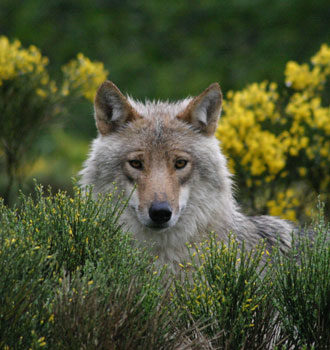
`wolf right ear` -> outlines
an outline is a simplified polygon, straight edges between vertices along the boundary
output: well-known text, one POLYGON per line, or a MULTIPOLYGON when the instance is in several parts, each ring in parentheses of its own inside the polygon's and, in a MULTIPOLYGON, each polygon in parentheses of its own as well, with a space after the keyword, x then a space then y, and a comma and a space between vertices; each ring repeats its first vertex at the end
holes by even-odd
POLYGON ((213 83, 205 90, 200 95, 196 97, 189 103, 187 107, 178 117, 180 119, 192 125, 202 133, 207 136, 212 136, 216 130, 219 117, 221 112, 222 100, 222 95, 220 87, 218 83, 213 83))
POLYGON ((114 131, 121 125, 128 122, 133 120, 138 117, 138 113, 134 109, 129 103, 127 99, 120 91, 115 84, 109 81, 105 81, 99 88, 96 95, 94 105, 96 125, 101 135, 105 136, 114 131))

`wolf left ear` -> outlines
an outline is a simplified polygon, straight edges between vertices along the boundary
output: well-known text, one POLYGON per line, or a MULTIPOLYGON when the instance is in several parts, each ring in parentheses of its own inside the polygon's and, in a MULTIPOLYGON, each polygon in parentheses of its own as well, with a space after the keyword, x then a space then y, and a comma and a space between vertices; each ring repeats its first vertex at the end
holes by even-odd
POLYGON ((96 95, 94 105, 96 125, 102 136, 107 135, 115 130, 122 125, 138 117, 138 114, 130 104, 125 96, 121 92, 114 83, 109 81, 105 81, 99 88, 96 95))
POLYGON ((198 96, 193 99, 188 105, 186 109, 177 117, 191 124, 200 131, 207 136, 212 136, 216 130, 219 117, 221 112, 222 100, 222 95, 220 87, 218 83, 213 83, 203 92, 198 96))

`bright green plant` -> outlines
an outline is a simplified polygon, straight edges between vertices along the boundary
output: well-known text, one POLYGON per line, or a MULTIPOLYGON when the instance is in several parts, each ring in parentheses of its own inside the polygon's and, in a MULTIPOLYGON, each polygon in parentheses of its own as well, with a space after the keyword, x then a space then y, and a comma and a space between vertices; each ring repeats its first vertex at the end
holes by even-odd
POLYGON ((138 248, 129 234, 124 232, 118 223, 118 218, 126 203, 119 193, 93 199, 90 191, 82 193, 81 189, 75 186, 73 198, 62 192, 53 195, 38 185, 34 197, 22 195, 20 205, 15 209, 11 209, 0 203, 0 347, 7 349, 71 349, 80 346, 93 349, 169 349, 176 344, 182 342, 185 335, 174 321, 175 314, 163 284, 163 269, 157 270, 153 259, 146 250, 138 248))
POLYGON ((93 199, 89 191, 83 192, 74 185, 74 193, 72 197, 61 191, 55 194, 38 187, 33 195, 23 196, 15 209, 0 203, 0 347, 6 349, 70 349, 78 347, 93 349, 180 349, 186 346, 192 349, 276 349, 309 349, 313 347, 323 349, 328 340, 330 264, 329 227, 322 219, 314 226, 315 240, 299 237, 295 239, 297 243, 287 257, 265 250, 263 243, 250 251, 239 245, 231 235, 227 242, 218 242, 214 233, 200 244, 188 247, 192 259, 182 266, 182 275, 174 277, 155 264, 155 259, 119 226, 118 218, 126 203, 119 193, 93 199))
POLYGON ((221 142, 222 147, 230 160, 229 164, 237 179, 243 200, 253 211, 266 212, 292 220, 310 215, 310 209, 316 202, 317 194, 320 194, 328 208, 330 200, 330 111, 329 103, 330 47, 324 44, 320 50, 311 60, 312 68, 306 64, 300 65, 295 62, 288 62, 285 72, 286 87, 279 89, 275 83, 252 84, 242 91, 228 93, 227 98, 224 102, 224 112, 217 131, 217 136, 221 142))
POLYGON ((52 290, 52 286, 48 282, 50 275, 49 266, 53 265, 53 257, 48 254, 46 249, 37 245, 31 237, 26 237, 21 221, 18 219, 16 211, 7 210, 2 201, 0 203, 0 348, 5 349, 14 348, 19 349, 28 348, 34 344, 34 348, 38 348, 42 341, 38 342, 41 337, 37 334, 45 327, 44 320, 47 314, 46 300, 53 297, 52 290))
POLYGON ((10 200, 15 183, 20 182, 24 174, 22 164, 32 153, 33 147, 41 131, 45 131, 58 116, 64 113, 65 105, 70 98, 83 96, 91 101, 99 84, 106 79, 107 73, 104 69, 102 64, 92 62, 81 54, 78 54, 77 59, 72 61, 67 65, 63 67, 63 79, 62 86, 58 87, 55 81, 51 79, 47 70, 48 58, 43 56, 34 45, 26 49, 22 47, 19 41, 10 42, 7 37, 1 36, 0 42, 0 160, 4 163, 6 178, 6 184, 2 183, 5 187, 4 198, 7 204, 10 200))
MULTIPOLYGON (((118 233, 120 229, 118 223, 118 217, 123 209, 125 202, 120 194, 115 195, 113 194, 93 200, 91 192, 87 191, 83 195, 80 187, 74 186, 74 197, 69 197, 65 192, 60 191, 54 195, 50 192, 50 188, 46 194, 42 186, 37 186, 35 194, 36 200, 29 196, 22 196, 19 214, 20 222, 27 237, 32 237, 38 246, 43 246, 47 248, 50 255, 56 254, 57 258, 57 270, 64 268, 69 274, 84 265, 88 261, 98 261, 101 241, 108 235, 113 240, 117 239, 117 244, 127 244, 127 242, 123 243, 124 237, 118 238, 118 233)), ((107 245, 101 248, 106 249, 107 245)))
POLYGON ((324 217, 322 214, 317 222, 313 225, 312 229, 308 230, 298 237, 294 236, 293 247, 288 256, 284 257, 278 251, 275 255, 274 264, 274 285, 275 295, 274 302, 280 314, 282 322, 282 333, 286 339, 286 345, 288 349, 301 349, 302 345, 307 345, 308 350, 314 346, 317 349, 328 349, 330 342, 330 229, 330 225, 324 221, 324 217))
POLYGON ((183 282, 177 281, 175 285, 175 299, 178 307, 182 309, 184 318, 188 324, 200 320, 210 325, 203 330, 213 341, 215 348, 224 349, 255 349, 270 341, 274 336, 278 320, 275 315, 275 310, 271 306, 271 290, 269 276, 264 276, 263 280, 259 277, 266 272, 266 265, 260 263, 266 255, 265 261, 269 260, 269 253, 261 243, 254 250, 246 251, 244 244, 240 247, 234 236, 230 236, 227 243, 217 241, 216 235, 212 234, 207 241, 189 248, 191 255, 191 262, 181 266, 184 272, 183 282))

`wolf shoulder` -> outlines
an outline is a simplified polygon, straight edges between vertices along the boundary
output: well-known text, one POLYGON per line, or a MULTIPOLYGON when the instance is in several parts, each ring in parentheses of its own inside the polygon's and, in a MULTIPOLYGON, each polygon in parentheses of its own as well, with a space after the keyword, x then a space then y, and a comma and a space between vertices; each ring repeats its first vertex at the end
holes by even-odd
POLYGON ((259 216, 252 216, 248 218, 254 226, 254 231, 258 238, 265 240, 266 246, 271 248, 279 244, 281 250, 286 251, 291 247, 292 239, 292 235, 298 233, 299 229, 294 223, 287 220, 281 219, 277 217, 265 215, 259 216))

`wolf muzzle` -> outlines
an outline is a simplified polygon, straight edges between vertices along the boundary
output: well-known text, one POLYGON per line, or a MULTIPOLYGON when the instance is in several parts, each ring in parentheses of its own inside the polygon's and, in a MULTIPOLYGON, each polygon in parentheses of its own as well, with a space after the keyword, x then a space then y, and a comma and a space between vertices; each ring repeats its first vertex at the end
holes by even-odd
POLYGON ((157 201, 153 201, 149 209, 149 216, 154 223, 158 225, 162 225, 166 223, 171 220, 172 214, 172 210, 168 202, 166 201, 159 202, 157 201))

